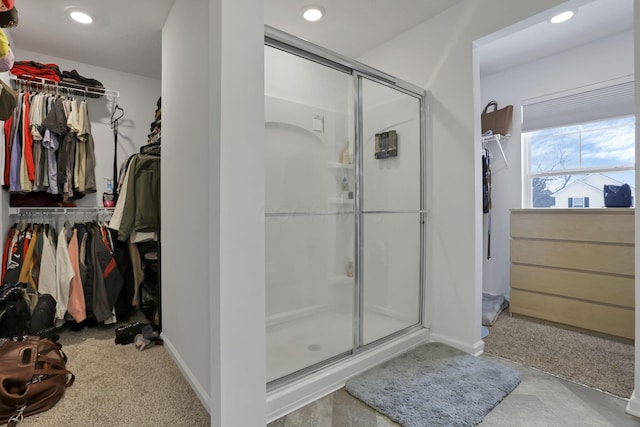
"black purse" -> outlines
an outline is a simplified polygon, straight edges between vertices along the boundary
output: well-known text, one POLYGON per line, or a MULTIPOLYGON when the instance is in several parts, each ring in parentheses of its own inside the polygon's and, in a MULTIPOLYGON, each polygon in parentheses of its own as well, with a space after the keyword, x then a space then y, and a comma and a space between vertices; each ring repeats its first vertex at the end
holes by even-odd
POLYGON ((7 284, 0 287, 0 338, 16 338, 20 339, 29 333, 31 318, 31 314, 28 302, 25 298, 25 293, 26 285, 22 283, 17 283, 13 284, 7 284))
POLYGON ((630 186, 628 184, 616 185, 609 185, 605 184, 603 189, 604 193, 604 197, 605 207, 632 207, 632 199, 630 186))

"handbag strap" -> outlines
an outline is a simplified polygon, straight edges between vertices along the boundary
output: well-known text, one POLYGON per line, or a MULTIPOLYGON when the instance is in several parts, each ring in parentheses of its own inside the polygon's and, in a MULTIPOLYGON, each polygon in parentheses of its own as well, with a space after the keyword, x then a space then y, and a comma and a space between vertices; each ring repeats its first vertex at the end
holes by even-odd
POLYGON ((65 383, 65 387, 70 387, 74 383, 75 379, 75 375, 71 372, 65 369, 36 369, 34 372, 34 378, 30 383, 30 384, 39 382, 45 377, 49 375, 65 375, 66 378, 65 383))
POLYGON ((493 111, 496 111, 498 108, 497 102, 494 100, 493 100, 489 102, 485 107, 482 114, 487 114, 488 111, 487 111, 489 107, 493 105, 494 107, 493 111))

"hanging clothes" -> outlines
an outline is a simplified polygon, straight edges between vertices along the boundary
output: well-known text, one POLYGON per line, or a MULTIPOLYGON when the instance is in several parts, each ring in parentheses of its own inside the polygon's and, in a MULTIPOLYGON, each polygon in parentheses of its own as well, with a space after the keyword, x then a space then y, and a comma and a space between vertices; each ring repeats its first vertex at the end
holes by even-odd
POLYGON ((55 128, 55 119, 47 120, 53 110, 54 104, 54 98, 50 96, 47 100, 47 107, 45 117, 43 120, 44 133, 42 143, 43 147, 46 151, 46 171, 43 170, 43 174, 46 174, 47 179, 46 186, 46 191, 51 194, 59 194, 57 176, 57 160, 56 153, 59 147, 59 138, 57 133, 50 128, 55 128), (46 127, 48 123, 50 127, 46 127))
POLYGON ((136 233, 152 233, 144 236, 157 241, 157 231, 160 226, 160 155, 140 154, 133 155, 129 163, 125 174, 123 186, 114 211, 109 227, 118 231, 118 240, 125 241, 130 238, 133 242, 138 242, 146 239, 133 235, 136 233))
POLYGON ((22 155, 22 113, 23 101, 25 94, 20 92, 18 96, 18 101, 14 115, 14 122, 15 126, 12 127, 11 148, 9 178, 10 176, 9 191, 17 192, 21 192, 20 181, 20 171, 22 155))
POLYGON ((8 245, 9 249, 3 282, 3 284, 10 283, 16 283, 18 282, 23 259, 24 239, 24 230, 21 226, 17 226, 13 234, 10 231, 11 241, 8 245))
POLYGON ((14 109, 14 114, 10 117, 4 122, 3 130, 4 138, 3 142, 4 152, 4 158, 2 164, 3 169, 2 178, 2 186, 5 187, 9 185, 9 177, 11 154, 11 131, 13 124, 15 113, 14 109))
POLYGON ((40 274, 38 282, 38 291, 42 294, 48 294, 55 297, 57 293, 56 255, 56 250, 55 245, 51 238, 51 234, 56 232, 51 227, 47 227, 45 232, 43 234, 43 242, 42 255, 40 263, 40 274))
POLYGON ((77 228, 75 226, 72 231, 72 236, 68 246, 69 257, 73 270, 74 275, 71 280, 69 294, 67 309, 69 313, 78 324, 86 319, 86 307, 80 270, 79 255, 79 249, 77 228))
POLYGON ((30 127, 30 94, 26 92, 23 98, 21 130, 22 134, 22 153, 20 167, 20 190, 23 192, 31 192, 33 189, 33 182, 35 179, 35 169, 33 157, 33 142, 30 127))
POLYGON ((78 323, 90 318, 104 323, 114 321, 119 317, 127 318, 136 304, 133 300, 135 291, 134 271, 142 267, 133 265, 133 257, 129 251, 129 245, 115 240, 116 232, 97 222, 77 223, 72 226, 66 221, 57 234, 52 224, 14 224, 8 232, 4 246, 2 273, 4 283, 26 282, 41 295, 48 294, 56 301, 55 316, 58 325, 70 319, 78 323))
POLYGON ((483 188, 483 213, 488 214, 487 227, 487 259, 491 259, 491 186, 492 188, 491 179, 490 154, 489 149, 483 148, 482 158, 483 188))
POLYGON ((4 139, 0 159, 0 165, 4 168, 2 176, 3 185, 9 192, 24 194, 44 192, 54 195, 61 195, 63 202, 72 201, 97 190, 95 175, 95 142, 92 134, 87 102, 36 91, 18 91, 18 103, 12 117, 4 123, 3 133, 4 139))
POLYGON ((70 283, 74 275, 74 270, 70 258, 67 239, 70 233, 69 225, 65 223, 58 235, 56 253, 56 295, 53 296, 56 300, 56 319, 63 320, 67 309, 70 287, 70 283))

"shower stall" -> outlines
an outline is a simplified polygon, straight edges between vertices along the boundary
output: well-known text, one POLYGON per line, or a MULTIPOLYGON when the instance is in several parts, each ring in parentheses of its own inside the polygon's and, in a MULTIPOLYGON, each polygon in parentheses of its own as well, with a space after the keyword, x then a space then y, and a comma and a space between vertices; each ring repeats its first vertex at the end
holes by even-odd
POLYGON ((265 33, 265 175, 267 385, 272 388, 369 349, 422 327, 424 283, 424 167, 426 104, 424 90, 369 67, 266 26, 265 33))

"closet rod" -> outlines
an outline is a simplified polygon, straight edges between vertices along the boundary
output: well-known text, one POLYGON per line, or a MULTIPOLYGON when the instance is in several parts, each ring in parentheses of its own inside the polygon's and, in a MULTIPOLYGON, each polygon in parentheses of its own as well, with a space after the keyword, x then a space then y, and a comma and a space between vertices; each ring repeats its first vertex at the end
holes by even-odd
POLYGON ((9 215, 18 215, 39 213, 52 214, 59 214, 64 215, 77 213, 75 214, 107 213, 112 214, 115 208, 103 207, 9 207, 9 215))
POLYGON ((483 147, 489 142, 495 142, 497 143, 499 148, 502 155, 502 157, 507 168, 509 167, 508 164, 507 160, 501 141, 504 137, 500 135, 485 135, 487 136, 482 136, 482 141, 483 147))
POLYGON ((94 88, 89 86, 85 86, 67 82, 62 84, 50 79, 34 76, 24 75, 29 78, 23 78, 11 75, 10 80, 14 82, 16 88, 33 86, 34 85, 45 90, 58 91, 62 93, 73 93, 81 95, 95 95, 104 96, 113 99, 119 98, 119 91, 101 88, 94 88))

